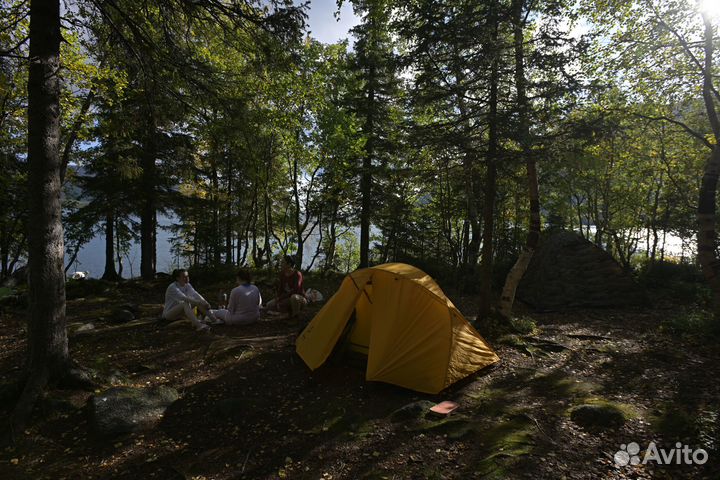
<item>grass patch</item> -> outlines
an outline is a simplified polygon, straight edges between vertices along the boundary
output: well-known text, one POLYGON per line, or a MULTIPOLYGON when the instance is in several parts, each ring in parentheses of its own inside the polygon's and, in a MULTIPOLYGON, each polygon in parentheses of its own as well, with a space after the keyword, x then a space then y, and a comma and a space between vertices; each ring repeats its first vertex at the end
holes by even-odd
POLYGON ((511 478, 511 473, 517 465, 523 462, 536 444, 533 438, 536 427, 527 415, 514 415, 501 422, 479 431, 479 446, 486 455, 474 465, 474 471, 485 479, 500 479, 511 478))
POLYGON ((432 432, 434 434, 447 435, 447 437, 454 440, 458 440, 466 437, 474 433, 479 433, 478 428, 478 422, 473 421, 466 417, 456 416, 436 421, 425 423, 421 426, 415 429, 416 430, 432 432))
POLYGON ((628 404, 610 401, 601 397, 591 397, 583 400, 583 404, 602 406, 620 411, 625 417, 627 419, 636 419, 641 417, 640 411, 635 407, 628 404))
POLYGON ((576 398, 580 397, 583 398, 592 393, 602 389, 599 385, 589 382, 579 380, 569 376, 563 372, 559 371, 554 371, 550 373, 534 377, 531 381, 531 386, 539 396, 555 398, 576 398))
POLYGON ((671 404, 665 404, 659 414, 652 417, 650 423, 653 429, 667 439, 671 441, 691 441, 698 437, 699 432, 698 425, 698 417, 693 413, 689 412, 686 408, 681 405, 671 404))

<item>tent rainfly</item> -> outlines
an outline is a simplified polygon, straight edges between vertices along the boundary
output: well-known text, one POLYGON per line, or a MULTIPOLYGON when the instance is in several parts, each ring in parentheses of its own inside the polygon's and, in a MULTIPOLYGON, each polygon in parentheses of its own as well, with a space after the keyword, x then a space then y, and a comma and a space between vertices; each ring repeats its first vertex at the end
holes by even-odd
POLYGON ((339 290, 322 308, 299 336, 296 343, 296 352, 313 371, 324 363, 340 340, 349 342, 352 349, 367 354, 366 380, 390 383, 421 392, 437 393, 457 381, 487 366, 499 362, 499 357, 482 337, 466 320, 431 277, 415 267, 400 263, 390 263, 356 271, 346 276, 339 290))

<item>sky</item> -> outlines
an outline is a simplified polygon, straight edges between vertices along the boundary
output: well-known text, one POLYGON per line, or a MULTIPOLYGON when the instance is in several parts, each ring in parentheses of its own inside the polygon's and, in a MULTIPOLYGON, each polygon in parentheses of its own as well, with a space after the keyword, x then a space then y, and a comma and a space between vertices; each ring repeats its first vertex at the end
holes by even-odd
POLYGON ((359 19, 354 15, 352 6, 348 0, 344 1, 340 14, 339 21, 333 16, 337 9, 337 5, 336 0, 310 0, 310 6, 308 22, 312 37, 324 43, 334 43, 340 40, 350 37, 349 30, 359 23, 359 19))

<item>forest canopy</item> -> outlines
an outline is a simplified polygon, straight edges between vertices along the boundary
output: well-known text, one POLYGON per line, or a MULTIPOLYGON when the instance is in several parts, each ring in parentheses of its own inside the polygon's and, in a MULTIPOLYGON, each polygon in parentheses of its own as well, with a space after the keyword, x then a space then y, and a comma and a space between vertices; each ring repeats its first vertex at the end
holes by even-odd
MULTIPOLYGON (((183 2, 69 2, 62 7, 60 151, 64 182, 63 220, 68 269, 74 253, 96 235, 106 237, 105 279, 124 275, 122 257, 133 241, 142 245, 141 275, 149 279, 156 271, 157 214, 171 215, 175 259, 182 264, 266 264, 284 253, 295 253, 303 267, 349 271, 360 265, 405 259, 438 271, 474 272, 481 259, 505 273, 524 246, 530 217, 525 166, 529 158, 537 165, 541 226, 573 229, 610 252, 628 270, 647 260, 694 261, 698 223, 695 218, 704 164, 716 142, 703 91, 703 77, 710 79, 710 105, 718 101, 713 79, 717 72, 717 16, 710 4, 685 1, 579 2, 517 0, 485 2, 354 2, 353 9, 362 22, 351 31, 353 43, 323 44, 304 33, 307 6, 284 5, 270 14, 261 5, 209 2, 203 7, 183 2), (689 245, 680 255, 665 248, 668 233, 689 245)), ((28 2, 3 1, 2 56, 2 149, 3 175, 0 251, 3 279, 27 258, 27 136, 28 2)))

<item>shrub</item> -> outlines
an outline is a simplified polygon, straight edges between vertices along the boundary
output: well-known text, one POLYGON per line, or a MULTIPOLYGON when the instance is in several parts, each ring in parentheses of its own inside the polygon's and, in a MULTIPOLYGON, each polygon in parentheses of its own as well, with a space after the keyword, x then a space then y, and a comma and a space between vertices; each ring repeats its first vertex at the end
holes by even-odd
POLYGON ((707 336, 720 336, 720 322, 710 311, 694 308, 682 313, 668 318, 661 322, 660 329, 662 332, 669 333, 673 335, 688 336, 696 335, 707 336))
POLYGON ((535 320, 530 317, 526 316, 522 316, 518 317, 514 317, 510 319, 510 325, 520 334, 526 335, 534 333, 536 331, 537 327, 535 320))
POLYGON ((107 293, 111 290, 116 287, 113 283, 99 279, 83 279, 77 280, 69 279, 66 283, 66 299, 73 299, 82 298, 90 296, 99 296, 107 293))

